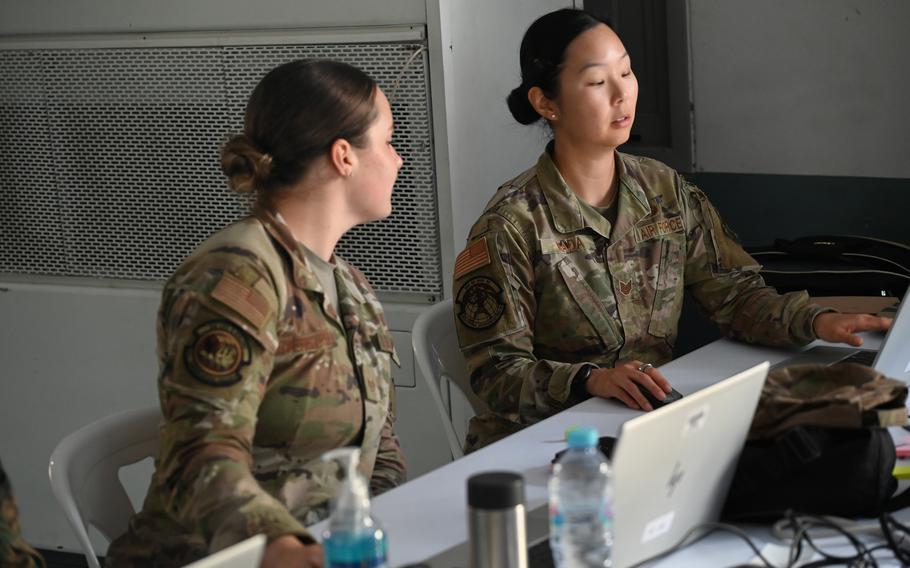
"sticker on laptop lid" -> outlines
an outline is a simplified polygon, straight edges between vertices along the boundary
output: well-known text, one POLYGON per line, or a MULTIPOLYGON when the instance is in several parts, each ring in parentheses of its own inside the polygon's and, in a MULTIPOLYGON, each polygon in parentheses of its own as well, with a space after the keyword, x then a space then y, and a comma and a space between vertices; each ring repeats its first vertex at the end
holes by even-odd
POLYGON ((673 524, 675 511, 670 511, 647 523, 642 533, 640 543, 645 544, 663 535, 669 531, 673 524))
POLYGON ((692 411, 686 418, 683 428, 682 436, 684 437, 697 432, 702 429, 708 420, 709 410, 710 406, 706 404, 692 411))

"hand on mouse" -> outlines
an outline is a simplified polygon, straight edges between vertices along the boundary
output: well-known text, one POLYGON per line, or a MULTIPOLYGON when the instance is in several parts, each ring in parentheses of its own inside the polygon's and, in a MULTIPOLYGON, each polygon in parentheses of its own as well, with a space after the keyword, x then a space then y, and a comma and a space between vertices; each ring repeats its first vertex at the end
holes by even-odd
POLYGON ((617 361, 614 368, 598 368, 591 371, 590 378, 585 385, 586 389, 590 394, 603 398, 616 398, 631 408, 651 411, 653 407, 635 385, 638 384, 649 390, 658 400, 662 400, 673 389, 657 368, 646 366, 642 372, 638 369, 644 365, 643 361, 635 360, 617 361))

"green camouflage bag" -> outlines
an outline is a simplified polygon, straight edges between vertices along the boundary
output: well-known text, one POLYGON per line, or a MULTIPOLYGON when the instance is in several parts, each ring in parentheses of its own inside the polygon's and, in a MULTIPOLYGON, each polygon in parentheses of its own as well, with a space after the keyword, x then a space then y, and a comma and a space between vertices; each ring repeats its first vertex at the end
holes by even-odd
POLYGON ((748 439, 739 460, 722 514, 726 520, 775 520, 791 510, 801 513, 844 516, 876 516, 904 505, 908 494, 892 498, 898 484, 892 474, 896 458, 894 443, 886 427, 906 425, 907 419, 907 384, 884 376, 869 367, 852 363, 844 363, 829 366, 811 365, 785 367, 769 374, 754 416, 748 439))
POLYGON ((770 373, 765 383, 749 433, 749 439, 772 438, 793 427, 801 425, 853 429, 870 426, 886 427, 906 425, 908 416, 906 406, 908 389, 905 383, 884 376, 870 367, 854 363, 840 363, 832 365, 801 365, 784 367, 770 373))

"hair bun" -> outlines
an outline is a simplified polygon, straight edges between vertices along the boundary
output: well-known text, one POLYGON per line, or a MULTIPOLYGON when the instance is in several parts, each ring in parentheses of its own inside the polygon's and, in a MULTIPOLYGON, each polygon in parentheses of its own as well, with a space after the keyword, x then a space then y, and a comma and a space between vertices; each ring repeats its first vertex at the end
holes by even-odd
POLYGON ((523 83, 511 91, 507 98, 507 104, 510 111, 515 120, 521 124, 526 125, 532 124, 541 118, 528 99, 529 87, 523 83))
POLYGON ((221 157, 221 170, 228 178, 228 182, 231 189, 238 193, 249 193, 266 184, 273 172, 274 160, 270 154, 261 152, 246 135, 238 135, 231 138, 223 147, 221 157))

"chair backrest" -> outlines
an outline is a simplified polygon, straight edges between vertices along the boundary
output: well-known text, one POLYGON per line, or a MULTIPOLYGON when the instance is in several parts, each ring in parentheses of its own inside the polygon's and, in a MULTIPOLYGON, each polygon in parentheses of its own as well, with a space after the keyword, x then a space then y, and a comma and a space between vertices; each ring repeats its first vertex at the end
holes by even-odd
POLYGON ((453 420, 452 408, 443 401, 443 393, 456 393, 468 403, 474 414, 479 414, 488 410, 488 406, 473 393, 470 385, 468 371, 460 349, 454 323, 452 300, 445 300, 432 306, 419 315, 412 328, 412 343, 418 367, 438 408, 453 458, 457 458, 463 455, 463 441, 457 433, 453 420))
POLYGON ((121 412, 91 423, 70 434, 60 441, 51 455, 49 466, 50 483, 54 494, 84 551, 89 567, 98 568, 99 564, 88 534, 88 526, 94 526, 109 542, 127 531, 128 522, 134 511, 128 495, 117 474, 120 468, 157 455, 159 447, 159 425, 162 416, 159 407, 155 405, 121 412))

